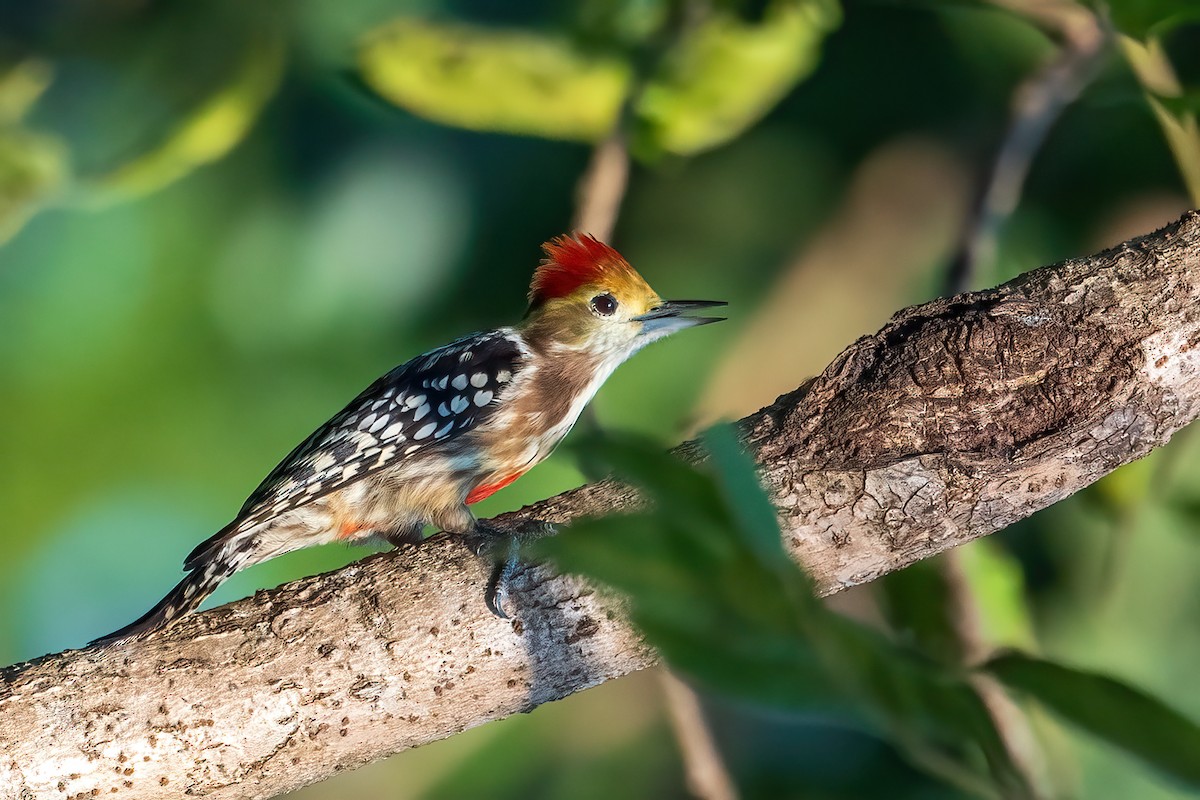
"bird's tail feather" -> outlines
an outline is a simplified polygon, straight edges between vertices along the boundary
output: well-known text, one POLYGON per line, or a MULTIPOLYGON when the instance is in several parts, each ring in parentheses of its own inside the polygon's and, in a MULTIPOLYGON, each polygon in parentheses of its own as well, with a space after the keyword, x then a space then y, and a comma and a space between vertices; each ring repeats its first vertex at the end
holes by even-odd
POLYGON ((93 641, 92 644, 117 644, 144 637, 167 626, 179 618, 193 611, 227 578, 250 563, 253 552, 254 538, 245 536, 225 542, 223 547, 210 547, 203 553, 189 557, 186 567, 190 571, 165 597, 143 616, 117 631, 93 641))
POLYGON ((157 604, 143 616, 126 626, 108 635, 95 640, 90 644, 117 644, 140 638, 165 627, 180 617, 196 609, 217 587, 230 573, 210 573, 205 570, 197 570, 189 574, 181 581, 157 604))

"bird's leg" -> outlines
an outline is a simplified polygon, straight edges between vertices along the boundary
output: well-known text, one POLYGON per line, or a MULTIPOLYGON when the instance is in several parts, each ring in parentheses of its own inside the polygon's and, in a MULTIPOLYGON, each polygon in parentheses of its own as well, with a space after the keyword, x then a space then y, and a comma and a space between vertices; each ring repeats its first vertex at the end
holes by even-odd
POLYGON ((485 604, 494 615, 502 619, 510 618, 505 609, 511 581, 521 567, 520 546, 524 542, 553 535, 558 532, 553 523, 530 519, 518 521, 515 525, 498 526, 488 522, 477 521, 473 530, 466 538, 465 543, 477 555, 491 555, 494 565, 485 592, 485 604))
POLYGON ((509 583, 521 566, 520 547, 523 542, 555 534, 557 530, 553 524, 538 520, 528 519, 502 525, 475 519, 466 504, 440 514, 432 523, 443 531, 461 536, 461 540, 473 554, 492 558, 494 564, 485 592, 485 603, 491 612, 502 619, 510 618, 504 609, 505 600, 509 594, 509 583))

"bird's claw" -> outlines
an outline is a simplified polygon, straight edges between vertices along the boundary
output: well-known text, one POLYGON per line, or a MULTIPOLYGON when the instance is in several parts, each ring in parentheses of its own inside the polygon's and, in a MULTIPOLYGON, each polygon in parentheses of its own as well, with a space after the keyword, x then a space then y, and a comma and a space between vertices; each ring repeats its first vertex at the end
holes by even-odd
POLYGON ((498 618, 506 620, 511 618, 504 607, 509 595, 509 582, 519 563, 515 555, 502 562, 497 562, 494 566, 487 585, 484 598, 485 604, 489 611, 498 618))
POLYGON ((478 556, 490 553, 496 558, 485 592, 484 601, 488 610, 500 619, 511 619, 505 608, 510 593, 510 582, 521 566, 520 547, 522 542, 555 534, 557 530, 553 524, 538 520, 523 521, 514 527, 502 529, 488 525, 480 524, 472 535, 467 538, 465 543, 472 553, 478 556))

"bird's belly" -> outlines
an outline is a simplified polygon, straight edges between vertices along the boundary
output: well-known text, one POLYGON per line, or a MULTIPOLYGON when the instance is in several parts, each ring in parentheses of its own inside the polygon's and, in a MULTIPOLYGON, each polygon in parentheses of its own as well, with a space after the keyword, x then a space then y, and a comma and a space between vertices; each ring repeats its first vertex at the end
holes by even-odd
POLYGON ((460 464, 437 463, 434 459, 422 459, 421 462, 402 465, 370 475, 292 512, 293 521, 306 528, 321 541, 352 541, 409 527, 423 525, 445 514, 448 510, 461 508, 465 496, 478 481, 478 471, 473 469, 459 470, 460 464))

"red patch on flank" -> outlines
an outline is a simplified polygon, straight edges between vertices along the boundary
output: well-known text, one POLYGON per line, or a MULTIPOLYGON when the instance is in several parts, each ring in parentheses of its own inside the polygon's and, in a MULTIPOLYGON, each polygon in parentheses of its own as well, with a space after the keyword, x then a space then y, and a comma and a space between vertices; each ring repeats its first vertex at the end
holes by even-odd
POLYGON ((478 502, 490 496, 501 489, 509 485, 523 475, 523 471, 508 476, 495 483, 478 486, 471 491, 466 498, 465 503, 472 504, 478 502))
POLYGON ((340 526, 338 538, 343 539, 348 539, 353 538, 364 531, 368 530, 370 527, 359 522, 349 521, 345 521, 340 526))
POLYGON ((597 282, 607 273, 614 271, 626 271, 631 269, 622 256, 613 248, 588 234, 577 234, 556 237, 542 246, 545 258, 534 274, 530 292, 530 301, 533 306, 550 299, 568 296, 582 286, 597 282))

